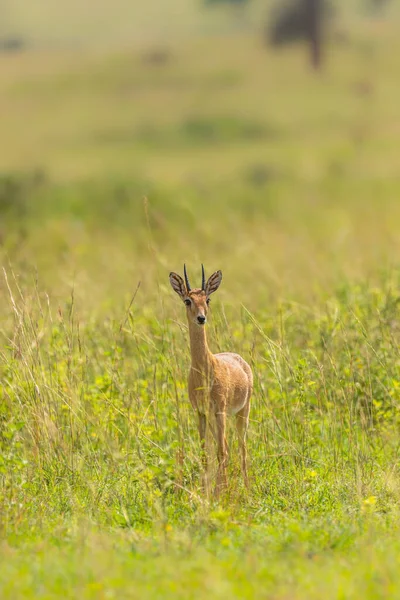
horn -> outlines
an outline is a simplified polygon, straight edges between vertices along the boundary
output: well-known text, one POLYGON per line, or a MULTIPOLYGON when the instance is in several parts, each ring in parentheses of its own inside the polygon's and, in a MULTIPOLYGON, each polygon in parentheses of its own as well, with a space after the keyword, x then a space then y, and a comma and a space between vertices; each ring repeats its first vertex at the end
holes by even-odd
POLYGON ((202 263, 201 267, 202 265, 202 284, 201 288, 204 292, 205 290, 205 276, 204 267, 202 263))
POLYGON ((184 274, 186 286, 188 292, 191 291, 190 283, 189 282, 186 269, 186 265, 184 263, 184 274))

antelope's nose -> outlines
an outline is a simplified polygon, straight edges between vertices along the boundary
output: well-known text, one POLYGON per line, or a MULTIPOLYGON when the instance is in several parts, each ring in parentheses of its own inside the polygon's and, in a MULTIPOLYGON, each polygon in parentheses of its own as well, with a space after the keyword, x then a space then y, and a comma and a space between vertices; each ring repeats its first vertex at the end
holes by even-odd
POLYGON ((202 315, 199 315, 197 318, 199 324, 204 324, 206 321, 206 317, 202 315))

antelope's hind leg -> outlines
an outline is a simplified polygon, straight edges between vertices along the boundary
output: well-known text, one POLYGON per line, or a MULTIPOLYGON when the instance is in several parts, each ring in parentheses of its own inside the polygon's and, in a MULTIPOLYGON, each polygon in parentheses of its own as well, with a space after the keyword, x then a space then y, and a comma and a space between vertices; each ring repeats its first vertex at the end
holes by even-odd
POLYGON ((250 400, 248 400, 245 406, 237 413, 236 418, 236 426, 237 430, 239 447, 241 458, 241 468, 244 481, 246 488, 248 488, 249 484, 247 466, 247 450, 246 439, 249 421, 250 405, 250 400))

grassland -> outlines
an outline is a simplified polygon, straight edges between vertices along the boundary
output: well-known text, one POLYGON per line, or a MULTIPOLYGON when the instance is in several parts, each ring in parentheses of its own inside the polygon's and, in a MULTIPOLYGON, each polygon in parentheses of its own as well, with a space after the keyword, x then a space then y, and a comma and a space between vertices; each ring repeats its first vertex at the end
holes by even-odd
POLYGON ((399 598, 399 495, 399 255, 399 46, 393 22, 356 29, 347 44, 330 48, 324 73, 310 73, 298 47, 275 55, 247 36, 200 38, 168 45, 164 64, 149 63, 149 45, 118 53, 38 52, 0 58, 0 125, 3 137, 0 190, 0 251, 2 266, 0 316, 0 598, 256 598, 286 599, 399 598), (233 432, 229 433, 231 450, 229 493, 218 504, 201 496, 199 446, 194 416, 187 400, 186 381, 189 358, 184 310, 167 283, 170 269, 180 271, 185 260, 194 280, 203 261, 208 272, 221 267, 224 281, 213 302, 209 334, 211 349, 239 351, 251 363, 256 377, 249 438, 252 486, 248 493, 242 486, 233 432))

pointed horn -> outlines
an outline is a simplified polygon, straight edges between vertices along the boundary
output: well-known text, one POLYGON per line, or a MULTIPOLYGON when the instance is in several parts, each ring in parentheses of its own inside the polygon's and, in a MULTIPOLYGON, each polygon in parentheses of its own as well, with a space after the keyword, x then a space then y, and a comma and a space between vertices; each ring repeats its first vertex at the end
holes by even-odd
POLYGON ((201 288, 204 292, 205 290, 205 273, 203 264, 201 265, 202 267, 202 284, 201 288))
POLYGON ((188 292, 191 291, 190 283, 189 282, 186 269, 186 265, 184 263, 184 274, 186 286, 188 292))

